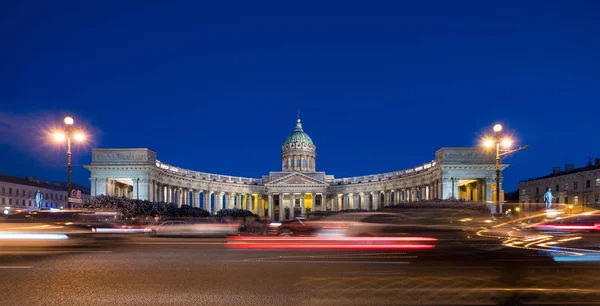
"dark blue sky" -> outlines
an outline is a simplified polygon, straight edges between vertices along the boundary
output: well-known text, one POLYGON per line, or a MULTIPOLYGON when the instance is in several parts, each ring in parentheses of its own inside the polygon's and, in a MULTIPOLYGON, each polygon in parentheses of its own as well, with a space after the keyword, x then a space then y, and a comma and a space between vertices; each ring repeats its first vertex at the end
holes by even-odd
POLYGON ((45 142, 42 130, 58 124, 67 113, 93 134, 93 143, 74 148, 74 182, 88 184, 89 173, 80 166, 90 162, 91 147, 147 147, 156 151, 160 160, 178 166, 206 172, 256 177, 280 169, 280 146, 293 129, 299 107, 305 130, 317 144, 317 169, 339 177, 378 173, 415 166, 433 159, 435 150, 445 146, 472 146, 499 119, 530 149, 507 159, 506 190, 515 190, 517 181, 547 174, 552 167, 572 162, 581 167, 589 157, 600 157, 598 118, 600 111, 600 4, 596 1, 518 1, 514 2, 454 1, 326 2, 187 1, 112 1, 2 1, 0 9, 0 173, 18 176, 33 175, 53 181, 66 179, 64 150, 45 142))

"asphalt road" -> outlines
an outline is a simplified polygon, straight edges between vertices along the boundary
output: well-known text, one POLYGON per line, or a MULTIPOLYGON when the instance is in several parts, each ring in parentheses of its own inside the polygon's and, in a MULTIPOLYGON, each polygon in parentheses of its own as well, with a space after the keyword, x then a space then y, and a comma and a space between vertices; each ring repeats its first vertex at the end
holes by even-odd
POLYGON ((60 250, 39 250, 23 252, 0 252, 0 305, 525 305, 575 305, 600 304, 598 275, 600 265, 594 263, 576 264, 558 264, 543 254, 490 244, 475 251, 471 249, 439 249, 415 253, 405 252, 287 251, 233 250, 224 247, 225 240, 215 239, 154 238, 139 237, 102 247, 60 250))

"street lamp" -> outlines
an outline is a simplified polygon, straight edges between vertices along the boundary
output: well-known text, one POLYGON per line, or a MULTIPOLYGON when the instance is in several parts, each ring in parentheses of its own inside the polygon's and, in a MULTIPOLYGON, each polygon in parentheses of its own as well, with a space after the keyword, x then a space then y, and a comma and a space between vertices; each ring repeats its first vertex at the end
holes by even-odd
POLYGON ((525 145, 516 149, 510 149, 513 144, 512 139, 507 135, 500 135, 503 128, 501 124, 495 124, 493 128, 495 133, 494 137, 486 137, 483 143, 484 147, 488 149, 495 147, 496 152, 495 157, 496 185, 496 213, 501 213, 500 206, 500 165, 501 157, 513 153, 523 150, 528 148, 529 146, 525 145))
POLYGON ((67 142, 67 170, 68 174, 67 183, 67 207, 71 209, 71 204, 69 198, 71 195, 71 154, 71 135, 77 142, 83 142, 85 139, 85 134, 80 131, 73 131, 72 128, 74 121, 72 117, 65 117, 64 122, 66 125, 66 131, 58 130, 54 132, 53 136, 56 141, 62 143, 66 138, 67 142))

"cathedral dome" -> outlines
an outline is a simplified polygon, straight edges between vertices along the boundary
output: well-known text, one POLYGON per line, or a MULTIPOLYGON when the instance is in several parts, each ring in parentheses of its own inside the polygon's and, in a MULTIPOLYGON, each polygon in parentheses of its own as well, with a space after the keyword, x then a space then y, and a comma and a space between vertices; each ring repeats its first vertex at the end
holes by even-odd
POLYGON ((309 135, 304 132, 302 126, 301 121, 302 120, 298 119, 295 129, 293 133, 287 137, 282 147, 282 151, 287 152, 285 151, 292 150, 300 150, 315 151, 316 148, 312 140, 309 135))
POLYGON ((285 172, 297 171, 302 172, 312 172, 316 171, 316 147, 311 139, 303 130, 301 120, 298 118, 294 132, 287 137, 282 147, 282 171, 285 172))

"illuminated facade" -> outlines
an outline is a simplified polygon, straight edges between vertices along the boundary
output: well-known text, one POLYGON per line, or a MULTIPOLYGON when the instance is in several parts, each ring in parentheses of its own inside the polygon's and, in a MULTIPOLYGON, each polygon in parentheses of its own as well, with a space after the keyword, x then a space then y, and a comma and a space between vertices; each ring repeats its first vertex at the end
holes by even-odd
MULTIPOLYGON (((312 140, 304 131, 299 119, 294 131, 285 141, 282 147, 282 170, 257 178, 237 177, 190 170, 161 162, 156 157, 156 153, 146 148, 126 149, 92 149, 92 164, 85 166, 91 173, 91 195, 114 195, 154 201, 162 201, 204 208, 212 213, 224 208, 243 208, 275 220, 306 214, 311 211, 337 211, 345 209, 362 209, 373 210, 383 206, 423 200, 455 198, 490 203, 495 197, 493 185, 495 181, 494 155, 477 148, 442 148, 435 153, 435 160, 412 168, 385 173, 345 178, 337 178, 316 169, 316 147, 312 140)), ((502 164, 502 170, 509 165, 502 164)))
MULTIPOLYGON (((565 204, 596 206, 600 205, 600 158, 596 158, 593 164, 591 160, 585 167, 575 168, 573 164, 567 164, 563 170, 559 167, 553 167, 551 174, 538 178, 525 181, 519 183, 519 202, 524 203, 543 203, 543 194, 546 192, 547 188, 551 188, 553 195, 557 198, 552 203, 565 204)), ((543 207, 543 204, 537 206, 543 207)))
MULTIPOLYGON (((0 175, 0 204, 5 209, 36 209, 35 195, 38 189, 43 195, 42 208, 56 208, 67 207, 67 188, 65 183, 57 183, 45 182, 33 177, 21 178, 4 175, 0 175)), ((73 188, 82 191, 82 200, 89 200, 89 190, 75 184, 73 188)), ((78 203, 72 203, 72 207, 78 207, 78 203)))

